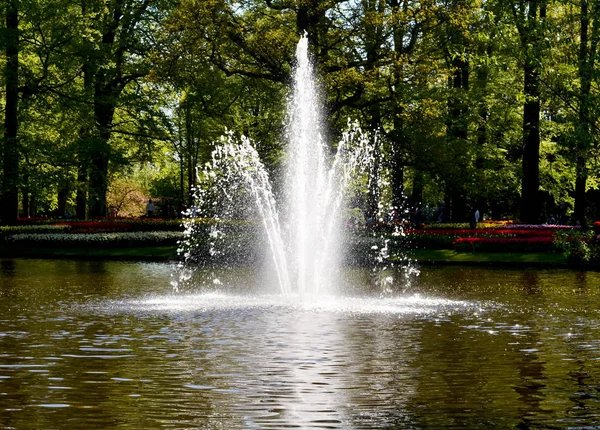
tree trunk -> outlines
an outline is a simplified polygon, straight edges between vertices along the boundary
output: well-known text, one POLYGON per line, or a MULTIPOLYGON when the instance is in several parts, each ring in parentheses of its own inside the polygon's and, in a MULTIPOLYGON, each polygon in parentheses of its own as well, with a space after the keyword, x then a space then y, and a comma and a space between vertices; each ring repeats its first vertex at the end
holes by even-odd
POLYGON ((186 199, 184 187, 185 187, 184 176, 184 172, 185 166, 182 154, 180 154, 179 167, 179 185, 180 203, 182 204, 186 204, 186 202, 190 199, 186 199))
POLYGON ((523 124, 522 189, 521 222, 529 223, 537 223, 539 220, 539 204, 538 200, 539 188, 539 162, 540 140, 540 103, 539 72, 534 61, 532 60, 526 62, 524 69, 524 90, 526 101, 524 105, 523 120, 523 124))
POLYGON ((112 123, 116 106, 117 94, 117 90, 113 84, 104 82, 103 79, 96 77, 94 96, 94 115, 98 137, 95 139, 90 139, 91 143, 88 200, 89 198, 89 217, 102 217, 108 214, 107 202, 106 198, 108 187, 108 170, 111 151, 109 141, 111 134, 112 123))
POLYGON ((539 210, 540 205, 539 198, 539 164, 540 142, 540 77, 539 64, 541 60, 540 46, 542 39, 540 24, 546 14, 546 8, 544 2, 530 1, 528 7, 526 24, 520 27, 521 37, 525 52, 524 71, 524 93, 525 99, 523 115, 523 140, 522 173, 521 220, 526 223, 538 223, 540 215, 539 210))
POLYGON ((317 53, 319 50, 319 46, 318 33, 316 27, 322 16, 317 9, 319 4, 318 0, 305 0, 297 7, 296 20, 297 31, 300 36, 306 34, 310 45, 317 53))
MULTIPOLYGON (((116 1, 111 12, 111 19, 104 28, 99 56, 95 61, 90 63, 93 67, 91 71, 93 78, 93 88, 95 131, 90 152, 89 191, 88 195, 89 207, 89 216, 106 216, 108 212, 106 196, 108 188, 108 171, 111 154, 110 140, 112 132, 113 120, 119 97, 127 81, 123 77, 123 68, 126 62, 126 51, 123 45, 126 31, 123 27, 124 8, 124 1, 116 1)), ((139 7, 146 8, 147 4, 139 7)))
MULTIPOLYGON (((448 102, 449 118, 447 128, 447 137, 449 145, 466 146, 468 135, 468 123, 467 118, 468 112, 468 108, 463 98, 463 93, 467 92, 469 88, 469 62, 459 56, 455 56, 452 60, 452 74, 450 78, 450 86, 454 92, 448 102)), ((457 161, 456 171, 454 175, 447 180, 447 191, 452 202, 450 211, 452 221, 457 222, 462 222, 467 221, 468 215, 467 207, 466 188, 464 179, 464 175, 467 165, 462 156, 466 154, 459 154, 457 161)))
MULTIPOLYGON (((79 145, 77 154, 76 210, 75 217, 80 220, 87 220, 89 177, 89 148, 86 147, 91 144, 91 140, 93 133, 93 120, 94 122, 93 108, 89 108, 87 104, 84 106, 87 123, 83 124, 79 131, 79 145)), ((88 103, 94 99, 94 90, 96 67, 95 60, 92 56, 93 47, 88 44, 85 48, 83 63, 82 68, 85 99, 88 103)), ((89 14, 87 1, 81 1, 82 16, 89 14)), ((94 12, 93 6, 91 11, 94 12)))
POLYGON ((422 171, 415 169, 413 177, 413 184, 411 196, 413 201, 416 206, 421 206, 423 200, 424 184, 424 176, 422 171))
POLYGON ((106 197, 108 186, 108 171, 110 148, 108 144, 108 140, 103 140, 99 139, 96 143, 91 159, 91 163, 89 175, 89 191, 88 195, 89 201, 89 217, 102 217, 107 215, 107 202, 106 197))
POLYGON ((117 83, 106 76, 106 71, 99 71, 95 74, 94 91, 94 116, 97 132, 97 138, 91 140, 89 182, 89 217, 106 216, 108 212, 106 196, 108 187, 108 169, 111 152, 109 142, 115 110, 120 89, 117 83))
MULTIPOLYGON (((590 117, 591 107, 590 97, 599 32, 597 19, 591 17, 587 0, 581 0, 580 27, 579 65, 580 93, 579 97, 578 128, 579 132, 577 137, 576 152, 577 150, 576 169, 574 221, 585 227, 587 224, 585 214, 587 205, 586 190, 588 173, 587 168, 587 157, 593 141, 592 126, 590 117), (589 25, 593 18, 593 25, 591 38, 589 34, 589 25)), ((593 12, 597 13, 596 7, 593 12)))
POLYGON ((112 125, 119 95, 122 89, 122 85, 113 79, 108 78, 105 71, 99 70, 95 73, 94 92, 94 116, 96 127, 96 138, 91 139, 89 182, 89 213, 90 217, 106 216, 108 212, 106 196, 108 188, 108 171, 111 149, 109 142, 112 131, 112 125))
POLYGON ((77 179, 76 202, 76 212, 75 217, 78 219, 83 220, 87 218, 87 198, 88 176, 87 161, 82 160, 80 156, 78 159, 77 179))
POLYGON ((70 191, 68 186, 64 186, 58 191, 57 198, 57 202, 58 206, 57 209, 57 213, 56 215, 61 218, 65 218, 66 214, 66 209, 68 197, 70 191))
POLYGON ((19 154, 17 137, 18 127, 18 86, 19 64, 18 56, 19 50, 18 19, 18 0, 8 0, 6 7, 6 54, 5 77, 6 86, 3 152, 3 168, 2 195, 0 207, 0 218, 4 224, 16 224, 18 216, 19 196, 18 190, 19 180, 19 154))
POLYGON ((404 168, 405 163, 403 151, 405 143, 402 121, 399 117, 400 106, 397 106, 394 110, 396 114, 393 122, 394 124, 394 129, 392 141, 391 179, 392 195, 392 204, 397 213, 400 213, 405 204, 404 181, 404 168))
POLYGON ((467 120, 466 116, 468 112, 466 104, 458 94, 459 89, 465 92, 469 89, 469 62, 457 56, 452 61, 452 68, 453 70, 450 82, 451 89, 455 90, 455 95, 450 97, 449 102, 449 111, 450 119, 448 133, 451 140, 466 140, 468 135, 467 126, 467 120))
MULTIPOLYGON (((477 69, 476 82, 477 95, 479 100, 477 109, 478 113, 477 138, 477 154, 475 163, 475 167, 479 170, 483 169, 485 160, 484 156, 486 143, 488 143, 488 127, 487 123, 489 115, 489 111, 485 97, 486 96, 490 72, 490 67, 486 64, 480 64, 477 69)), ((479 52, 481 56, 492 57, 492 50, 489 46, 479 52)))
POLYGON ((29 216, 32 217, 36 217, 38 214, 38 203, 37 198, 35 195, 31 195, 29 199, 29 216))
MULTIPOLYGON (((402 119, 403 109, 400 93, 402 78, 402 67, 397 63, 394 68, 394 79, 395 87, 392 93, 393 106, 392 110, 393 116, 393 121, 391 175, 392 197, 392 204, 399 216, 405 205, 404 172, 406 161, 404 157, 404 152, 406 144, 406 136, 404 130, 404 124, 402 119)), ((392 16, 395 16, 393 31, 394 51, 396 59, 400 59, 402 55, 407 53, 404 48, 405 30, 400 19, 400 4, 399 0, 391 0, 390 4, 392 12, 392 16)))
POLYGON ((379 140, 376 140, 373 150, 373 162, 369 175, 367 211, 367 217, 372 219, 376 218, 379 211, 380 191, 380 169, 381 159, 380 155, 381 147, 379 140))
MULTIPOLYGON (((372 166, 369 175, 369 189, 367 206, 366 210, 368 218, 375 219, 380 211, 380 198, 381 194, 380 185, 381 159, 381 140, 378 138, 374 141, 372 166)), ((377 69, 380 57, 379 53, 381 49, 383 41, 383 27, 376 22, 365 20, 365 31, 364 46, 367 60, 365 66, 365 72, 371 72, 377 69)), ((373 133, 378 133, 381 129, 382 120, 381 105, 377 103, 371 106, 366 110, 368 117, 368 124, 373 133)), ((366 16, 372 16, 376 14, 383 14, 385 11, 385 2, 377 0, 363 0, 362 4, 363 8, 363 14, 366 16)))
POLYGON ((297 15, 296 20, 297 18, 297 32, 302 35, 309 30, 309 11, 307 5, 300 5, 298 8, 297 15))
POLYGON ((195 171, 192 151, 194 150, 194 137, 193 120, 190 103, 186 101, 184 106, 185 124, 185 139, 186 143, 185 147, 186 149, 185 153, 186 157, 187 173, 188 187, 187 193, 188 197, 188 207, 191 207, 194 203, 193 188, 195 184, 195 171))
POLYGON ((29 185, 29 175, 26 171, 23 175, 22 179, 21 196, 23 215, 27 218, 31 216, 30 209, 30 203, 29 192, 30 194, 29 185))

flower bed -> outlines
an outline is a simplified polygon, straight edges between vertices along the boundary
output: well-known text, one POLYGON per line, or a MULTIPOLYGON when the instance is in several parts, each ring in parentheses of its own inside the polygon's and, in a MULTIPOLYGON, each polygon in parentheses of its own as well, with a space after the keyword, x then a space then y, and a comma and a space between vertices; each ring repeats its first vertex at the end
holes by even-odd
POLYGON ((6 242, 19 246, 29 246, 60 247, 65 245, 79 247, 101 247, 124 246, 159 246, 176 245, 183 236, 182 232, 132 232, 116 233, 111 233, 75 234, 53 233, 35 234, 25 233, 15 234, 7 237, 6 242))
MULTIPOLYGON (((485 224, 481 223, 474 229, 469 228, 464 224, 460 223, 454 224, 438 224, 419 229, 406 228, 402 231, 403 241, 408 247, 416 249, 453 249, 459 252, 475 251, 484 252, 545 252, 556 251, 557 247, 553 245, 554 236, 560 232, 574 232, 582 230, 578 227, 559 225, 541 225, 517 224, 510 222, 502 222, 498 223, 486 222, 485 224)), ((392 240, 394 226, 388 225, 383 235, 389 235, 392 240)), ((385 226, 379 225, 372 232, 376 234, 383 230, 385 226)))
POLYGON ((558 230, 550 229, 533 229, 521 228, 517 229, 495 228, 485 228, 480 229, 456 229, 422 230, 405 230, 405 234, 416 236, 432 236, 441 235, 463 237, 493 237, 497 236, 510 237, 530 237, 551 236, 558 230))
MULTIPOLYGON (((129 219, 109 218, 104 220, 86 221, 45 221, 39 224, 0 227, 0 241, 16 245, 39 246, 109 247, 122 246, 152 246, 173 245, 183 238, 183 230, 202 242, 213 226, 217 226, 220 231, 234 238, 247 241, 246 236, 253 238, 257 228, 261 228, 259 224, 253 222, 236 220, 220 220, 201 218, 187 218, 183 220, 167 220, 147 218, 129 219)), ((372 237, 390 239, 389 247, 401 249, 453 249, 459 252, 529 252, 554 251, 560 248, 555 242, 559 234, 575 234, 583 230, 575 227, 559 225, 532 225, 503 222, 499 223, 487 222, 479 224, 475 229, 467 228, 466 224, 435 224, 436 228, 410 229, 406 224, 381 223, 366 225, 348 225, 348 233, 356 235, 356 239, 372 237)), ((600 228, 600 222, 596 222, 595 226, 600 228)))
POLYGON ((70 227, 72 233, 83 234, 105 232, 131 232, 154 231, 181 231, 183 228, 180 220, 144 219, 118 219, 120 218, 113 219, 109 218, 105 220, 87 221, 58 221, 52 225, 61 225, 70 227))
POLYGON ((503 227, 468 229, 461 228, 453 229, 431 229, 405 230, 404 232, 413 247, 419 249, 455 249, 461 251, 474 250, 476 249, 481 251, 489 249, 488 243, 500 246, 501 250, 508 248, 509 241, 514 241, 516 249, 521 249, 529 247, 537 249, 540 248, 540 243, 552 243, 552 238, 559 229, 553 228, 546 228, 534 229, 522 225, 517 228, 507 228, 503 227), (464 245, 466 239, 480 239, 471 243, 478 243, 476 247, 464 245), (536 237, 542 241, 535 241, 536 237), (524 239, 519 242, 515 239, 524 239))
POLYGON ((554 250, 553 236, 541 236, 539 237, 532 237, 524 238, 514 237, 510 238, 472 237, 458 238, 453 244, 454 249, 458 252, 548 252, 554 250))
POLYGON ((24 248, 29 247, 56 248, 61 247, 84 248, 101 248, 167 246, 177 245, 184 237, 184 230, 189 229, 195 233, 197 243, 205 242, 205 236, 212 226, 218 226, 220 231, 230 233, 231 238, 240 238, 255 230, 260 225, 248 221, 195 218, 175 220, 151 219, 147 218, 131 219, 108 218, 103 220, 86 221, 44 220, 36 224, 30 223, 14 226, 0 227, 0 244, 7 249, 13 246, 24 248))
POLYGON ((0 234, 7 235, 17 234, 22 233, 51 233, 70 232, 71 227, 67 225, 19 225, 15 226, 0 226, 0 234))

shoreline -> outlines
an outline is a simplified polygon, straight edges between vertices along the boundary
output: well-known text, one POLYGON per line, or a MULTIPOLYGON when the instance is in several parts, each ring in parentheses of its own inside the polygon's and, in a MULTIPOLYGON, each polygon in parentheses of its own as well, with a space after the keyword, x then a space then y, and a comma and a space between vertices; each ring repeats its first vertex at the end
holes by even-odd
MULTIPOLYGON (((510 268, 552 268, 595 271, 600 270, 600 265, 595 264, 577 265, 569 264, 564 255, 557 253, 476 253, 468 252, 458 253, 452 250, 443 249, 441 250, 411 250, 405 255, 411 260, 422 266, 442 266, 446 265, 459 266, 480 266, 510 268)), ((163 262, 178 262, 177 246, 157 247, 86 248, 61 249, 49 247, 40 247, 24 249, 16 248, 8 249, 0 246, 0 259, 22 258, 27 259, 54 259, 132 261, 163 262)), ((394 262, 393 258, 390 262, 394 262)))

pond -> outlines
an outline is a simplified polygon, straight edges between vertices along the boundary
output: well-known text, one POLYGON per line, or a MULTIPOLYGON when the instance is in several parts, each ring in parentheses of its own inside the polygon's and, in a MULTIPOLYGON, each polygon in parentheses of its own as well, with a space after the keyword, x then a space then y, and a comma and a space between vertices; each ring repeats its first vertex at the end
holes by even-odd
MULTIPOLYGON (((507 270, 465 267, 421 267, 421 274, 402 293, 381 297, 366 286, 354 286, 352 295, 304 306, 288 305, 275 294, 246 294, 242 286, 259 282, 255 275, 242 268, 218 275, 223 292, 174 294, 170 283, 173 270, 170 264, 156 263, 0 259, 0 428, 209 428, 213 429, 284 428, 376 429, 395 428, 587 428, 600 424, 600 273, 561 270, 507 270), (237 286, 227 293, 229 284, 237 286)), ((367 283, 368 272, 354 269, 347 274, 347 283, 367 283)))

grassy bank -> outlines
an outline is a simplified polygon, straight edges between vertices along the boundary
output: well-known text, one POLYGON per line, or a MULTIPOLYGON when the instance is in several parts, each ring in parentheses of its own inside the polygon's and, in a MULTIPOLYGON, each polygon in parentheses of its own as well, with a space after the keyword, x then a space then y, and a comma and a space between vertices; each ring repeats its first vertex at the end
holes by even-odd
MULTIPOLYGON (((62 258, 85 259, 129 260, 152 261, 167 261, 177 259, 177 246, 151 246, 129 247, 101 248, 39 247, 11 247, 1 246, 0 251, 0 257, 5 258, 62 258)), ((461 253, 451 250, 444 249, 440 250, 414 250, 410 252, 410 257, 422 264, 459 264, 533 266, 566 266, 566 259, 562 253, 461 253)))

